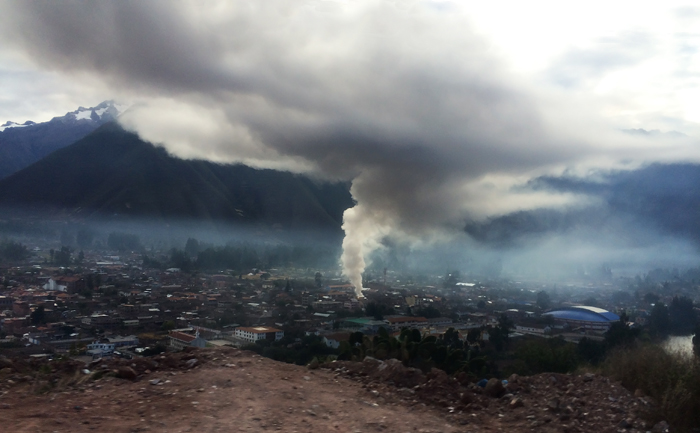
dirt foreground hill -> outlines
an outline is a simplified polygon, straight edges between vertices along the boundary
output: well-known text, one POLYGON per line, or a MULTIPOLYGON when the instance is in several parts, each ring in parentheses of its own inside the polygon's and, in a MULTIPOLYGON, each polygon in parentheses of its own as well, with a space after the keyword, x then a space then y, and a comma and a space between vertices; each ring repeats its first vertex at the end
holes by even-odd
POLYGON ((5 359, 0 367, 0 432, 237 432, 241 431, 326 432, 569 432, 668 431, 667 424, 647 425, 640 416, 652 403, 599 376, 586 376, 546 374, 525 378, 512 377, 505 389, 495 380, 485 388, 450 377, 439 371, 425 375, 394 362, 369 359, 362 363, 336 362, 313 369, 277 362, 252 353, 231 348, 192 351, 129 361, 119 360, 85 366, 41 367, 42 374, 27 374, 27 366, 5 359))

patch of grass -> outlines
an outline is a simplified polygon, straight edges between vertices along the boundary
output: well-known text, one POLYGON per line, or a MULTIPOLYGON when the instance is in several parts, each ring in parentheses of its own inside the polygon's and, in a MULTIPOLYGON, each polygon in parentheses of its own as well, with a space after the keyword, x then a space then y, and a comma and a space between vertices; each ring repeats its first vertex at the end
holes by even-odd
POLYGON ((604 374, 621 382, 623 386, 632 391, 639 389, 652 398, 657 406, 656 411, 648 414, 651 421, 658 421, 664 419, 672 425, 676 431, 688 432, 700 425, 700 360, 696 357, 688 357, 676 353, 672 354, 668 353, 662 348, 656 345, 645 345, 640 347, 621 350, 611 353, 603 364, 602 369, 604 374))

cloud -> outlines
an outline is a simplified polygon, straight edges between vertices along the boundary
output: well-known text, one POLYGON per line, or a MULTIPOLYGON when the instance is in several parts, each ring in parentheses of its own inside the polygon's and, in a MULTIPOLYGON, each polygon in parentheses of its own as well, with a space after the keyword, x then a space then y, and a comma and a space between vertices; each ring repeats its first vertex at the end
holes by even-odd
POLYGON ((659 53, 653 36, 647 33, 638 31, 599 39, 586 48, 574 47, 568 50, 557 59, 551 67, 549 74, 552 80, 561 85, 575 87, 591 80, 598 81, 605 75, 616 70, 634 67, 645 61, 653 58, 659 53))
MULTIPOLYGON (((352 194, 358 204, 345 215, 346 251, 343 260, 348 274, 357 287, 367 252, 375 247, 382 236, 391 235, 414 239, 441 237, 462 226, 466 218, 481 218, 530 208, 568 205, 581 199, 579 195, 554 191, 536 192, 512 188, 534 176, 575 168, 618 164, 622 159, 639 163, 658 156, 658 144, 620 133, 599 116, 590 100, 541 89, 517 75, 491 53, 489 42, 473 32, 466 9, 454 4, 427 2, 341 2, 313 1, 218 2, 184 1, 113 2, 114 1, 3 2, 0 20, 0 37, 42 68, 75 76, 87 74, 114 88, 115 95, 138 101, 122 123, 177 155, 308 173, 326 179, 352 180, 352 194)), ((627 50, 650 42, 634 33, 625 40, 613 42, 610 52, 586 55, 575 68, 586 67, 588 75, 645 57, 627 50)), ((687 139, 666 148, 668 157, 697 157, 687 139)))

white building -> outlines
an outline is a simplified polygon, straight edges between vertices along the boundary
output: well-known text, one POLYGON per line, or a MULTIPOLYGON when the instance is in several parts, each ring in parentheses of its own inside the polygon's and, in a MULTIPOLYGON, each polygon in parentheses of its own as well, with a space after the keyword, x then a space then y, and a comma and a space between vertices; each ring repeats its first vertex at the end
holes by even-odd
POLYGON ((92 356, 93 359, 102 358, 107 358, 112 356, 116 345, 112 343, 96 342, 91 344, 87 345, 87 354, 92 356))
POLYGON ((187 347, 195 347, 202 348, 206 347, 206 340, 200 337, 198 333, 195 335, 188 334, 180 331, 170 331, 169 336, 169 345, 172 349, 177 350, 181 350, 187 347))
POLYGON ((240 327, 235 329, 234 337, 235 337, 251 343, 261 340, 267 340, 276 341, 282 339, 284 336, 284 331, 274 328, 261 326, 259 327, 240 327))

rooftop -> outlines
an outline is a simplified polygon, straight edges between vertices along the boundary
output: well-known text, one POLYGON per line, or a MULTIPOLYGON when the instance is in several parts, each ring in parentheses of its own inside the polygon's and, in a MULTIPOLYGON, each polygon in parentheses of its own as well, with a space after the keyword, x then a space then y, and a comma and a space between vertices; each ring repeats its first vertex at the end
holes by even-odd
POLYGON ((619 316, 606 310, 600 308, 588 306, 573 306, 543 313, 545 315, 549 315, 557 319, 596 322, 602 322, 600 323, 619 321, 619 316))

